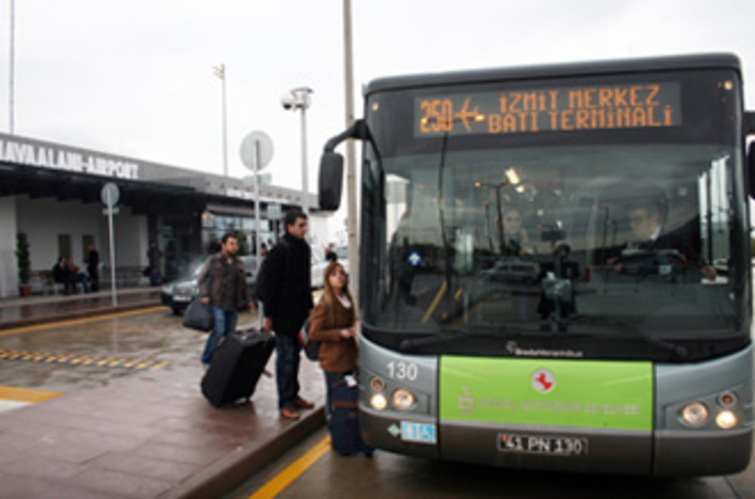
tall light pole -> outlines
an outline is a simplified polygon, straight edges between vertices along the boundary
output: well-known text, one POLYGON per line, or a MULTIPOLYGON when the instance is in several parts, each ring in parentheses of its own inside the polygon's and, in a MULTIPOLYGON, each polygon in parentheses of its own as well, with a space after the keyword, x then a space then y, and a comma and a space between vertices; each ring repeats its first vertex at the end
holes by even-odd
POLYGON ((10 22, 9 37, 10 35, 9 54, 9 134, 14 135, 14 118, 15 110, 14 95, 15 63, 15 0, 10 0, 10 22))
POLYGON ((224 176, 228 177, 228 166, 227 143, 227 113, 226 88, 225 65, 221 64, 220 66, 213 66, 213 71, 216 77, 217 77, 221 80, 222 90, 222 141, 223 163, 223 168, 224 176))
POLYGON ((306 118, 306 111, 311 104, 311 95, 314 91, 308 87, 298 87, 293 89, 282 98, 281 102, 284 109, 294 111, 301 110, 301 141, 302 163, 302 208, 305 214, 309 215, 309 207, 307 201, 309 191, 308 186, 307 149, 306 118))
MULTIPOLYGON (((348 197, 347 210, 347 227, 349 271, 351 278, 351 284, 353 296, 358 302, 359 298, 359 257, 357 235, 357 187, 355 146, 353 140, 348 140, 346 145, 347 149, 347 193, 348 197)), ((344 55, 345 101, 345 124, 346 128, 350 127, 355 118, 354 104, 353 63, 351 8, 351 0, 343 0, 344 55)))
POLYGON ((474 187, 479 188, 486 187, 495 189, 496 213, 495 219, 499 237, 499 250, 502 251, 506 244, 505 239, 503 221, 502 197, 501 190, 507 186, 511 185, 511 181, 508 179, 502 182, 494 183, 476 182, 474 187))

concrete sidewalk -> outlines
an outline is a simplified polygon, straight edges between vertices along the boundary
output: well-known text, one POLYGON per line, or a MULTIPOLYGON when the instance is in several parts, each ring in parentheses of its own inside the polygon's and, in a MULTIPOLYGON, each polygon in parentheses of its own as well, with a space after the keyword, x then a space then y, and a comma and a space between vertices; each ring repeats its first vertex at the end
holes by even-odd
MULTIPOLYGON (((133 497, 138 498, 223 497, 271 461, 324 425, 324 381, 319 366, 302 358, 300 377, 303 397, 316 401, 316 409, 302 412, 302 418, 295 422, 281 420, 278 415, 276 386, 273 378, 262 377, 250 403, 219 409, 211 407, 200 393, 199 384, 204 371, 197 361, 178 362, 158 370, 141 372, 101 387, 69 393, 57 398, 0 413, 0 498, 112 498, 133 497)), ((119 309, 99 306, 82 294, 43 303, 33 298, 20 305, 41 312, 13 320, 13 327, 59 319, 63 316, 49 313, 52 307, 69 314, 91 315, 107 308, 109 313, 119 309)), ((0 306, 3 317, 18 313, 6 299, 0 306)), ((273 355, 266 369, 273 373, 275 359, 273 355)), ((125 300, 121 309, 134 306, 125 300)), ((0 320, 1 328, 9 322, 0 320)))
POLYGON ((110 291, 100 291, 95 293, 68 295, 33 296, 21 298, 12 298, 0 299, 0 330, 58 321, 144 308, 161 305, 160 298, 161 287, 149 287, 129 288, 118 290, 116 295, 117 305, 113 305, 113 299, 110 291))

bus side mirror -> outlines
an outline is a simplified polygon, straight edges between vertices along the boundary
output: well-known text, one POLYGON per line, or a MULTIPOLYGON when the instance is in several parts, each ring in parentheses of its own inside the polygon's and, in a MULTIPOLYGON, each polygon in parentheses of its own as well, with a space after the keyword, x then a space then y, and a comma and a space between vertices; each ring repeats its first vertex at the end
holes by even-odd
POLYGON ((319 176, 319 203, 320 209, 327 211, 334 211, 339 208, 342 195, 343 171, 344 159, 341 154, 334 152, 324 152, 321 158, 319 176))
MULTIPOLYGON (((747 154, 747 170, 745 176, 748 182, 748 195, 755 198, 755 141, 751 141, 749 144, 747 154)), ((750 139, 755 133, 755 112, 751 111, 745 111, 743 118, 743 133, 746 140, 750 139)))

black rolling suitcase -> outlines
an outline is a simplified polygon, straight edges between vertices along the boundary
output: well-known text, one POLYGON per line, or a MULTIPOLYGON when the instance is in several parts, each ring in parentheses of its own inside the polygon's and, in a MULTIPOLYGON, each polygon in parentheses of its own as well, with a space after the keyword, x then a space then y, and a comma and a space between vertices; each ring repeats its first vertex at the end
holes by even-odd
POLYGON ((201 382, 202 393, 213 406, 217 407, 251 397, 275 346, 275 339, 272 332, 253 329, 227 334, 222 340, 213 354, 210 365, 201 382))
POLYGON ((327 421, 333 449, 342 454, 347 455, 362 453, 368 456, 372 455, 375 450, 363 441, 359 422, 358 401, 358 386, 349 386, 345 380, 341 379, 331 388, 330 413, 327 421))

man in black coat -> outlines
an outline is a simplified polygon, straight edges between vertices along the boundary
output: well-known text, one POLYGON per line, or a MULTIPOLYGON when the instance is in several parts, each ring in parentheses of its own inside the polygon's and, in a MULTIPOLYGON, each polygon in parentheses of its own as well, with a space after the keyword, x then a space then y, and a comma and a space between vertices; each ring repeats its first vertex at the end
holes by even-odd
POLYGON ((313 408, 314 404, 300 397, 298 377, 301 346, 296 336, 313 308, 311 285, 311 250, 305 239, 308 227, 306 214, 298 210, 292 210, 285 215, 284 223, 286 232, 281 241, 266 255, 260 275, 264 274, 264 279, 257 283, 260 288, 258 293, 264 303, 264 328, 276 332, 276 378, 278 390, 280 416, 285 419, 299 419, 299 409, 313 408))
POLYGON ((163 252, 158 247, 156 241, 150 241, 149 248, 147 254, 148 258, 150 286, 154 286, 162 284, 161 263, 163 252))
POLYGON ((94 292, 99 291, 99 254, 92 242, 87 245, 87 270, 91 283, 91 291, 94 292))

